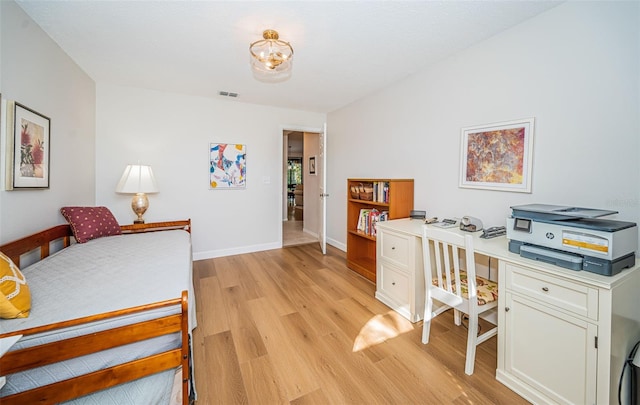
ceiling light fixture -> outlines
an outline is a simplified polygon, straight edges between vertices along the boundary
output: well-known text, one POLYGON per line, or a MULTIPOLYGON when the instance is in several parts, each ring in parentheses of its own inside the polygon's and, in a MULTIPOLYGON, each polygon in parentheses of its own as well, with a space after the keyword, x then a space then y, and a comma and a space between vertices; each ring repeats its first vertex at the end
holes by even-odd
POLYGON ((279 34, 274 30, 268 29, 263 32, 263 39, 252 43, 249 48, 251 56, 251 66, 254 77, 258 80, 266 82, 279 82, 287 80, 291 75, 292 62, 293 56, 293 48, 289 43, 279 39, 279 34))

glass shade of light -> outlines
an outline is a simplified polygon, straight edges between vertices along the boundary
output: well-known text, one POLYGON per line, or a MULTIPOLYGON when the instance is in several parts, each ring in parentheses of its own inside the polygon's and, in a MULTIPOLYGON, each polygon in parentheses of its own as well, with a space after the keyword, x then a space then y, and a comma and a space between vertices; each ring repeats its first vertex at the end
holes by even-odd
POLYGON ((116 192, 121 193, 135 194, 131 204, 132 209, 137 216, 133 223, 144 223, 143 215, 148 208, 149 202, 146 193, 155 193, 159 192, 151 167, 143 165, 128 165, 125 169, 121 178, 116 188, 116 192))
POLYGON ((265 82, 280 82, 286 80, 291 76, 291 72, 293 59, 293 49, 289 43, 284 41, 280 40, 277 32, 273 30, 265 30, 263 33, 263 39, 252 43, 250 46, 250 61, 253 74, 256 79, 265 82))

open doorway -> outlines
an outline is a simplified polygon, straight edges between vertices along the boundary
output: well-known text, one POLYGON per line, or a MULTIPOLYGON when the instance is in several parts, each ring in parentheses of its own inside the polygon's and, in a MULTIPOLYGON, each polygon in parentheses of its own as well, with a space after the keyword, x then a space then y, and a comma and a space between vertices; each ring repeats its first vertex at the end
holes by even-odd
POLYGON ((314 133, 284 129, 283 134, 286 152, 284 156, 284 165, 283 192, 286 197, 284 201, 283 213, 282 246, 288 246, 318 242, 318 223, 319 205, 316 197, 318 186, 318 178, 314 168, 319 149, 319 133, 314 133))

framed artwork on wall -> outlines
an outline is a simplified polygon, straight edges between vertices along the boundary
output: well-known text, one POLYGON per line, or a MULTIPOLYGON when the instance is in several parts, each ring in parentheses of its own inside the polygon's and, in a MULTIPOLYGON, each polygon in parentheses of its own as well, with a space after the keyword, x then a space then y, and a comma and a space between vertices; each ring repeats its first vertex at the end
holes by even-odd
POLYGON ((311 156, 309 159, 309 174, 312 175, 316 175, 316 156, 311 156))
POLYGON ((211 189, 244 189, 246 186, 246 145, 241 144, 211 143, 209 148, 210 164, 209 183, 211 189))
POLYGON ((9 155, 7 159, 9 173, 6 186, 6 190, 31 189, 48 189, 50 184, 50 119, 43 115, 17 102, 7 102, 7 118, 12 120, 7 136, 7 151, 9 155))
POLYGON ((519 120, 462 128, 461 136, 460 178, 458 187, 529 193, 531 189, 534 124, 534 117, 519 120))

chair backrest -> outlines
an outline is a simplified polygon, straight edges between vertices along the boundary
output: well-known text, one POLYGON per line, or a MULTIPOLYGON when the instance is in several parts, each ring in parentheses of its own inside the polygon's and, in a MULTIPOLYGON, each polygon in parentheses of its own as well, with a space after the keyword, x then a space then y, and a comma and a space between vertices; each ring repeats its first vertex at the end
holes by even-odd
POLYGON ((473 238, 470 234, 464 235, 455 232, 423 226, 423 246, 425 281, 425 285, 432 289, 432 297, 453 307, 460 305, 463 296, 462 292, 460 272, 460 249, 465 249, 465 269, 467 277, 468 291, 468 305, 477 306, 477 293, 475 273, 475 265, 473 243, 473 238), (437 278, 436 286, 432 281, 437 278))

